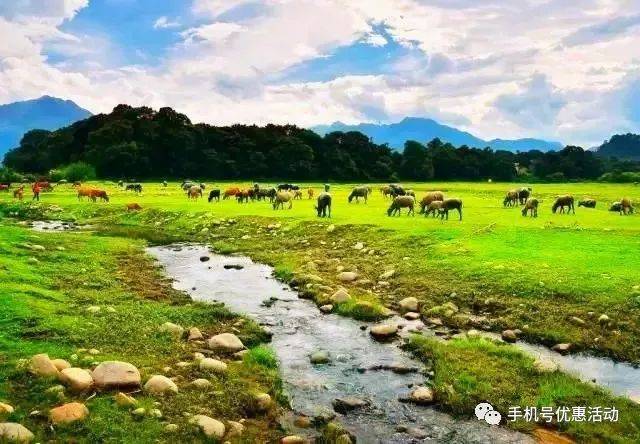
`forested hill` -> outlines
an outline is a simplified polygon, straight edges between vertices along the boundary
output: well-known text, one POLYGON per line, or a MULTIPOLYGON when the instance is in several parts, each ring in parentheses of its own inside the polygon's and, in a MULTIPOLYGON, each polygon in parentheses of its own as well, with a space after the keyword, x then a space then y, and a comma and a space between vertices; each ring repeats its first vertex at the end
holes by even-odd
MULTIPOLYGON (((202 124, 192 124, 188 117, 169 108, 162 108, 157 112, 147 107, 135 108, 120 104, 109 114, 96 115, 55 131, 33 130, 24 135, 19 146, 5 156, 4 165, 19 171, 46 174, 52 169, 80 161, 92 164, 102 178, 203 178, 257 180, 262 179, 360 181, 420 180, 513 180, 518 175, 524 179, 595 179, 612 167, 607 161, 577 147, 569 147, 557 152, 544 153, 537 151, 518 153, 454 146, 436 139, 431 141, 407 142, 402 153, 392 151, 388 146, 376 144, 360 132, 334 132, 321 136, 309 130, 289 125, 268 125, 264 127, 241 125, 218 127, 202 124)), ((634 164, 624 166, 624 172, 638 166, 634 164)))
POLYGON ((604 157, 614 157, 622 159, 640 160, 640 135, 636 134, 632 134, 619 135, 614 135, 597 149, 597 154, 604 157))

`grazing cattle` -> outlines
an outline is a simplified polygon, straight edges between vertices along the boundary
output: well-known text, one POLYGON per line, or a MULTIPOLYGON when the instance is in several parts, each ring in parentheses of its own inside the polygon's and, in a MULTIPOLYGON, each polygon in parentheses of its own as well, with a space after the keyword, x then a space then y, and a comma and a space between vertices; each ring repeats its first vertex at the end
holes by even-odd
POLYGON ((575 213, 574 200, 573 196, 569 195, 565 195, 561 196, 558 196, 555 201, 552 207, 552 212, 555 214, 559 207, 560 209, 559 213, 561 214, 565 212, 565 207, 567 207, 567 215, 572 211, 574 215, 575 213))
POLYGON ((434 218, 438 212, 438 216, 443 207, 443 200, 437 200, 429 203, 426 207, 425 211, 423 211, 426 218, 430 213, 434 218))
POLYGON ((307 190, 308 198, 309 200, 313 199, 315 193, 313 189, 312 188, 308 188, 307 190))
POLYGON ((426 194, 420 201, 420 214, 423 214, 425 212, 425 208, 430 204, 435 201, 444 201, 444 196, 443 192, 439 191, 431 191, 426 194))
POLYGON ((415 203, 415 198, 412 196, 396 196, 387 211, 388 217, 396 214, 401 215, 401 208, 408 208, 408 214, 415 215, 414 209, 415 203))
POLYGON ((348 198, 348 201, 350 204, 355 197, 357 203, 359 203, 359 198, 363 196, 365 203, 367 203, 369 192, 370 194, 370 188, 365 186, 354 187, 348 198))
POLYGON ((240 188, 236 187, 232 187, 227 189, 226 189, 223 195, 223 200, 225 200, 231 197, 232 196, 234 196, 241 192, 240 188))
POLYGON ((518 190, 518 199, 520 204, 523 205, 526 203, 527 199, 531 196, 532 188, 530 187, 523 187, 518 190))
POLYGON ((252 193, 252 190, 243 190, 238 193, 235 196, 238 203, 248 203, 250 197, 252 193))
POLYGON ((533 217, 537 217, 538 215, 538 207, 539 203, 538 199, 534 198, 529 198, 522 209, 522 215, 527 217, 527 213, 530 212, 530 216, 533 217))
POLYGON ((589 199, 591 198, 587 199, 581 200, 578 202, 578 206, 580 207, 591 208, 595 208, 596 206, 596 200, 594 199, 589 199))
POLYGON ((24 194, 24 186, 21 186, 14 190, 13 195, 14 199, 16 199, 23 200, 24 194))
POLYGON ((622 207, 622 206, 621 202, 615 202, 610 206, 609 211, 613 212, 617 212, 621 213, 622 207))
POLYGON ((136 183, 132 184, 127 184, 125 188, 125 191, 129 191, 131 190, 138 194, 142 192, 142 185, 139 183, 136 183))
POLYGON ((619 213, 626 215, 630 214, 634 212, 634 208, 630 200, 631 199, 625 197, 625 198, 621 199, 620 203, 621 205, 621 212, 619 213))
POLYGON ((119 180, 118 183, 117 183, 120 188, 123 188, 124 186, 124 182, 123 180, 119 180))
POLYGON ((414 190, 410 189, 405 191, 405 195, 409 196, 413 196, 414 198, 416 197, 415 194, 414 190))
POLYGON ((197 200, 198 198, 203 196, 203 192, 200 186, 196 185, 192 185, 189 189, 187 193, 187 198, 197 200))
POLYGON ((83 186, 81 185, 83 184, 79 181, 74 181, 73 185, 72 183, 72 188, 75 188, 83 186))
POLYGON ((317 199, 317 204, 315 207, 318 217, 331 217, 331 206, 332 198, 330 194, 326 192, 321 192, 317 199))
POLYGON ((208 201, 208 202, 212 202, 215 199, 218 203, 220 200, 221 193, 220 189, 213 189, 209 192, 208 201))
POLYGON ((38 181, 33 184, 32 189, 36 187, 37 187, 42 191, 51 191, 53 190, 53 186, 49 183, 51 182, 43 181, 38 181))
POLYGON ((462 209, 463 203, 461 199, 457 198, 448 198, 443 201, 442 206, 440 210, 440 214, 442 219, 448 219, 449 211, 454 209, 458 211, 459 215, 459 220, 462 221, 462 209))
POLYGON ((279 184, 277 188, 278 191, 292 191, 299 190, 299 186, 294 184, 291 184, 285 183, 283 184, 279 184))
POLYGON ((389 187, 391 191, 391 196, 393 197, 402 196, 406 194, 406 193, 403 187, 398 184, 390 184, 389 187))
POLYGON ((91 195, 91 191, 94 189, 87 187, 79 187, 77 191, 77 196, 78 200, 83 200, 84 197, 90 197, 91 195))
POLYGON ((91 189, 90 192, 89 196, 92 201, 92 202, 96 202, 97 199, 99 199, 106 202, 109 202, 109 198, 106 192, 106 191, 98 189, 91 189))
POLYGON ((301 190, 294 190, 293 195, 294 193, 294 199, 302 200, 303 194, 301 190))
POLYGON ((384 198, 391 197, 393 197, 393 192, 391 187, 389 186, 384 186, 380 188, 380 190, 384 198))
POLYGON ((200 183, 199 185, 202 190, 204 191, 206 188, 206 184, 204 183, 200 183))
POLYGON ((142 210, 142 207, 137 203, 127 203, 126 206, 126 210, 129 211, 138 211, 142 210))
POLYGON ((293 208, 292 207, 293 195, 290 191, 278 191, 273 203, 273 209, 276 210, 279 208, 284 209, 284 203, 289 202, 289 209, 293 208))
POLYGON ((503 201, 503 206, 506 207, 511 207, 517 205, 517 204, 519 200, 519 190, 515 189, 512 189, 507 192, 503 201))
POLYGON ((9 189, 9 185, 7 184, 0 184, 0 191, 8 191, 9 189))

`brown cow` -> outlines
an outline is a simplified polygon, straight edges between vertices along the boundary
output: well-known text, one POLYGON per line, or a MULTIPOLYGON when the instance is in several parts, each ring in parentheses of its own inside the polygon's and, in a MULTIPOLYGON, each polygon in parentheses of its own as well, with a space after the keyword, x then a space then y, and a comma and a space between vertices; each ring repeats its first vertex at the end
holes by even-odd
POLYGON ((279 191, 281 192, 277 192, 274 203, 273 204, 273 209, 276 210, 279 208, 284 209, 284 203, 289 202, 289 207, 287 208, 291 209, 292 207, 293 195, 291 192, 285 191, 279 191))
POLYGON ((565 207, 567 207, 567 215, 572 211, 574 215, 575 213, 574 200, 573 196, 569 195, 565 195, 561 196, 558 196, 555 201, 552 207, 552 211, 554 215, 559 207, 560 209, 559 213, 561 214, 565 212, 565 207))
POLYGON ((91 193, 93 189, 94 188, 84 187, 79 187, 77 191, 77 196, 78 200, 82 200, 85 197, 91 197, 91 193))
POLYGON ((537 217, 538 215, 538 207, 539 203, 538 199, 534 198, 528 198, 522 210, 522 215, 526 217, 528 212, 530 212, 530 216, 533 217, 537 217))
POLYGON ((92 202, 96 202, 97 199, 99 199, 106 202, 109 202, 109 198, 106 192, 106 191, 98 189, 91 189, 90 192, 89 196, 92 201, 92 202))
POLYGON ((223 200, 225 200, 232 196, 236 196, 237 194, 241 192, 240 188, 236 187, 232 187, 225 190, 223 196, 223 200))
POLYGON ((425 211, 424 212, 426 218, 429 214, 432 214, 434 218, 435 216, 436 218, 436 212, 439 214, 442 209, 443 203, 444 202, 440 200, 436 200, 429 203, 426 207, 425 211))
POLYGON ((20 186, 20 187, 13 191, 13 197, 20 200, 23 200, 24 194, 24 186, 20 186))
POLYGON ((506 207, 511 207, 517 205, 517 204, 519 200, 519 190, 517 189, 512 189, 507 192, 503 201, 503 206, 506 207))
POLYGON ((444 200, 444 196, 443 192, 439 191, 432 191, 430 192, 429 192, 424 196, 420 202, 420 205, 421 209, 419 213, 422 214, 425 212, 425 208, 430 204, 435 201, 442 201, 444 200))
POLYGON ((628 215, 634 212, 634 208, 632 204, 630 199, 625 197, 620 200, 620 214, 628 215))
POLYGON ((448 198, 443 201, 442 206, 440 210, 441 219, 448 219, 448 214, 450 210, 456 209, 459 214, 459 220, 462 221, 462 209, 463 203, 461 199, 457 198, 448 198))
POLYGON ((126 210, 129 211, 138 211, 142 210, 142 207, 137 203, 127 203, 126 206, 126 210))
POLYGON ((314 190, 312 188, 308 188, 307 190, 308 198, 309 200, 313 199, 314 195, 314 190))
POLYGON ((203 191, 201 187, 196 185, 193 185, 188 189, 187 196, 190 200, 191 199, 197 200, 198 198, 203 196, 203 191))
POLYGON ((401 215, 401 208, 408 208, 408 212, 407 215, 415 215, 414 209, 415 203, 415 198, 412 196, 403 196, 396 196, 387 211, 388 217, 396 214, 401 215))

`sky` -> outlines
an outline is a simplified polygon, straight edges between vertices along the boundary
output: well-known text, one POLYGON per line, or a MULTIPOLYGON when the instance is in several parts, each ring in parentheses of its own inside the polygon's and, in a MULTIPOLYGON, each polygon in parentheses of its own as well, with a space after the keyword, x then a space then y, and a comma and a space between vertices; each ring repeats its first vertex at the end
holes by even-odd
POLYGON ((408 116, 429 117, 487 139, 535 137, 588 147, 597 145, 615 133, 640 132, 640 0, 121 0, 0 0, 0 104, 47 95, 70 99, 93 112, 108 112, 117 104, 169 106, 188 115, 192 121, 216 124, 249 123, 291 123, 308 126, 336 121, 390 123, 408 116))

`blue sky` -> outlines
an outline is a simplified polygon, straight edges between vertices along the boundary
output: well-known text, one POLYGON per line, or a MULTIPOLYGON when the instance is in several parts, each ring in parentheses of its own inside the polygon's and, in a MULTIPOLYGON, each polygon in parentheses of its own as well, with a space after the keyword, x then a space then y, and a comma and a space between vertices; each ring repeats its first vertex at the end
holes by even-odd
POLYGON ((0 104, 47 94, 70 99, 95 112, 107 112, 118 103, 175 107, 197 121, 221 124, 237 123, 294 123, 305 126, 334 122, 392 122, 408 116, 430 117, 486 138, 538 137, 591 147, 616 132, 640 131, 640 2, 630 0, 342 0, 21 0, 0 3, 0 37, 6 44, 0 46, 0 104))

